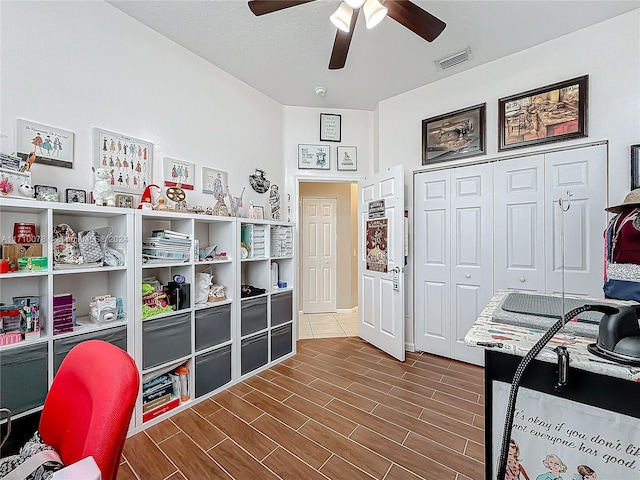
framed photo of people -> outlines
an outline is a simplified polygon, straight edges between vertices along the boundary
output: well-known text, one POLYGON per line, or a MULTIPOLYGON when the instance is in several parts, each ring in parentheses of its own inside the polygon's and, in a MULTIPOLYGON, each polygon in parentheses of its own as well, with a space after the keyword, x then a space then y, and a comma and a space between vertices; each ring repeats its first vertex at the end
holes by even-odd
POLYGON ((21 119, 17 119, 16 140, 16 154, 25 161, 33 151, 36 155, 35 163, 67 168, 73 168, 74 156, 74 133, 70 131, 33 122, 21 119))

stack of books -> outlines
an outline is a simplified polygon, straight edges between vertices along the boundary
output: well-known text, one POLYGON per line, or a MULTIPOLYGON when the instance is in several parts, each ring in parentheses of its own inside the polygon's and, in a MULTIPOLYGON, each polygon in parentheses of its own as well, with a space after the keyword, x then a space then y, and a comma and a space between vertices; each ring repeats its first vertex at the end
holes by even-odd
POLYGON ((164 374, 151 380, 143 385, 143 421, 148 421, 178 406, 180 401, 174 390, 175 386, 174 380, 170 374, 164 374))
POLYGON ((168 230, 154 230, 151 237, 145 238, 143 242, 142 254, 145 262, 189 261, 192 248, 192 241, 189 234, 168 230))
POLYGON ((73 314, 74 299, 72 294, 68 293, 64 293, 62 294, 57 294, 53 296, 53 333, 56 334, 72 331, 74 327, 73 314))

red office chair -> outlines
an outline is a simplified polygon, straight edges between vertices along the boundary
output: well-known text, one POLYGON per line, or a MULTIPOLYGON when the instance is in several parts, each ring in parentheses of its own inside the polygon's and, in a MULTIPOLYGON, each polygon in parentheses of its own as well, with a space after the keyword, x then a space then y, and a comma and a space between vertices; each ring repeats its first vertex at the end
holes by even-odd
POLYGON ((102 480, 116 480, 121 455, 139 388, 139 374, 133 359, 121 349, 104 341, 90 340, 76 345, 64 359, 54 379, 45 401, 40 420, 39 431, 43 441, 57 451, 66 467, 89 456, 93 457, 101 473, 102 480))

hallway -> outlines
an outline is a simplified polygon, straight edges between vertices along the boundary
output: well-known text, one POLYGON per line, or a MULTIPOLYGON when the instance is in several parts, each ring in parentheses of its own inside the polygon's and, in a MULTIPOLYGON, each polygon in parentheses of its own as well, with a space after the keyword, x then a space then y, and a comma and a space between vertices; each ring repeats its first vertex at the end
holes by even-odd
POLYGON ((298 313, 298 317, 299 339, 325 338, 336 337, 350 337, 357 336, 358 332, 358 312, 346 314, 333 313, 311 314, 298 313))

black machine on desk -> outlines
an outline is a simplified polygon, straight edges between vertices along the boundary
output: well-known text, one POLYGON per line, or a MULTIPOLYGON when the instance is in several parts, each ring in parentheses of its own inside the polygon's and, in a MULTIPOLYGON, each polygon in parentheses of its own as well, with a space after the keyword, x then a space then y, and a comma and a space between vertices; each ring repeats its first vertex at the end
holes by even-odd
POLYGON ((620 307, 611 307, 617 311, 604 315, 600 322, 598 338, 596 343, 588 345, 588 351, 593 354, 614 362, 635 366, 640 366, 640 305, 620 307))

